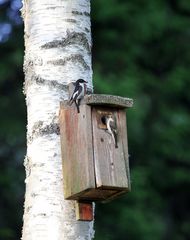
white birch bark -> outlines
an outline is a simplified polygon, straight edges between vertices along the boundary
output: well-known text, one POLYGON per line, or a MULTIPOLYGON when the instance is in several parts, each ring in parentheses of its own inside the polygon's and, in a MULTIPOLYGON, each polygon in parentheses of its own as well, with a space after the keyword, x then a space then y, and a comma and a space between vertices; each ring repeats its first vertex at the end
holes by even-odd
POLYGON ((92 91, 91 45, 90 6, 90 0, 23 0, 23 5, 22 12, 25 28, 25 55, 24 66, 25 78, 24 91, 26 95, 27 113, 28 118, 27 135, 27 154, 24 163, 26 170, 26 187, 24 217, 24 222, 22 234, 22 240, 90 240, 94 237, 93 222, 80 222, 75 220, 75 210, 73 201, 64 200, 63 191, 63 183, 60 144, 59 126, 58 122, 59 108, 60 101, 68 98, 68 83, 77 79, 82 78, 88 81, 88 90, 92 91))

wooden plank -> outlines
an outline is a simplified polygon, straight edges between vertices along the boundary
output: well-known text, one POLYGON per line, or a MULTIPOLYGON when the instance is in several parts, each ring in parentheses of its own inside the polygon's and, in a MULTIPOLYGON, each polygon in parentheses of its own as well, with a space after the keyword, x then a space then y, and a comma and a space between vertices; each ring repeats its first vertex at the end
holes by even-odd
POLYGON ((75 206, 76 214, 76 220, 85 221, 92 221, 93 219, 93 206, 92 202, 83 202, 79 201, 81 202, 76 202, 75 206))
POLYGON ((61 143, 62 157, 63 167, 64 189, 64 195, 66 199, 71 199, 75 195, 90 188, 95 188, 95 181, 93 159, 92 139, 91 118, 91 111, 90 106, 86 105, 80 106, 80 113, 77 113, 76 106, 69 106, 63 101, 60 108, 60 127, 61 143))
POLYGON ((119 116, 121 120, 120 123, 120 129, 122 129, 121 133, 121 137, 123 146, 123 150, 125 162, 127 176, 128 182, 128 189, 131 190, 130 172, 129 163, 129 159, 128 146, 127 129, 127 121, 126 112, 121 110, 119 110, 119 116))
POLYGON ((123 130, 122 128, 122 124, 119 124, 119 121, 121 121, 121 117, 117 109, 113 108, 105 108, 96 106, 92 108, 93 132, 94 156, 96 182, 97 188, 118 189, 123 189, 128 188, 128 180, 126 172, 126 166, 123 145, 122 141, 121 136, 124 137, 121 134, 123 130), (115 115, 116 121, 118 125, 118 148, 116 148, 110 134, 107 133, 107 131, 99 126, 99 112, 104 112, 110 114, 111 111, 115 115))
POLYGON ((125 194, 130 190, 127 188, 125 188, 125 189, 117 191, 116 193, 111 195, 104 200, 100 201, 103 203, 107 203, 125 194))
POLYGON ((97 188, 95 189, 90 189, 90 190, 83 193, 83 196, 82 194, 80 198, 82 201, 82 199, 86 200, 84 199, 91 201, 104 201, 109 198, 118 193, 118 189, 107 189, 97 188))
POLYGON ((121 97, 119 96, 110 95, 96 94, 89 94, 91 95, 86 95, 84 98, 84 103, 88 104, 89 105, 107 105, 112 107, 123 108, 128 108, 133 106, 133 99, 121 97))
POLYGON ((128 189, 126 188, 114 188, 112 189, 108 187, 107 189, 105 188, 96 188, 88 189, 84 191, 77 194, 71 196, 71 198, 67 198, 67 200, 87 201, 91 202, 95 202, 100 201, 105 202, 108 200, 116 198, 120 195, 126 192, 128 192, 128 189))

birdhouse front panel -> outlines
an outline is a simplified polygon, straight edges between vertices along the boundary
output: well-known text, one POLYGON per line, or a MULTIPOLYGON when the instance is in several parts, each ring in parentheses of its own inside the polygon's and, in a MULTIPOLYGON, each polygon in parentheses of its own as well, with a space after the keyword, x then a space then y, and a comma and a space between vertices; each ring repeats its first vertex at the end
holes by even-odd
POLYGON ((94 154, 95 174, 96 180, 96 184, 98 188, 110 189, 119 188, 119 189, 124 188, 129 188, 128 182, 128 178, 126 170, 126 158, 128 154, 127 148, 123 147, 124 143, 122 137, 123 136, 122 131, 126 131, 125 127, 126 125, 126 118, 120 113, 123 112, 119 109, 110 107, 102 107, 98 106, 96 107, 92 107, 92 118, 93 132, 94 154), (114 135, 109 132, 106 122, 108 118, 113 119, 115 127, 116 135, 117 135, 114 139, 114 135))

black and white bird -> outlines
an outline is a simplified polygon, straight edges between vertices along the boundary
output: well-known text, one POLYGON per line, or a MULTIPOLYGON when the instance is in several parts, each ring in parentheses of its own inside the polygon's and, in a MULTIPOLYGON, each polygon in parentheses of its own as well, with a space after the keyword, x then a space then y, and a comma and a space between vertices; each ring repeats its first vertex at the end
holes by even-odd
POLYGON ((105 122, 107 129, 107 131, 111 136, 113 140, 115 147, 116 148, 118 148, 118 141, 117 137, 118 139, 117 134, 118 134, 117 131, 117 126, 115 117, 112 116, 112 115, 109 115, 105 116, 105 122))
POLYGON ((69 100, 69 105, 72 105, 73 103, 74 102, 77 108, 77 112, 80 113, 79 107, 81 99, 84 97, 86 90, 86 83, 87 83, 86 81, 82 79, 78 79, 74 84, 75 86, 74 90, 69 100))

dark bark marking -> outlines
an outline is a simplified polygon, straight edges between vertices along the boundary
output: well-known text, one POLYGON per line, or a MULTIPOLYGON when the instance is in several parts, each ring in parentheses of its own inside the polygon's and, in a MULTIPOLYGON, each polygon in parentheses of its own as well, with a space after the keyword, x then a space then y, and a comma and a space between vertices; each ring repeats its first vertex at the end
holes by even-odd
POLYGON ((59 66, 63 66, 69 61, 75 62, 78 63, 78 62, 83 66, 85 70, 89 70, 90 68, 86 62, 85 61, 82 55, 80 54, 74 54, 70 55, 70 56, 63 59, 53 60, 46 62, 49 64, 51 64, 59 66))
POLYGON ((34 163, 36 164, 32 164, 32 168, 41 167, 45 166, 45 163, 34 163))
POLYGON ((68 86, 60 83, 55 80, 49 80, 41 78, 41 77, 34 74, 31 78, 26 80, 24 84, 23 89, 24 94, 26 94, 26 91, 28 87, 35 83, 38 85, 44 86, 48 86, 51 90, 52 88, 59 89, 64 91, 68 91, 68 86))
POLYGON ((88 12, 84 12, 84 15, 90 17, 90 14, 88 12))
POLYGON ((48 10, 52 10, 50 9, 54 10, 58 8, 58 9, 62 8, 66 8, 63 6, 52 6, 45 8, 48 10))
MULTIPOLYGON (((42 86, 47 86, 51 89, 58 89, 62 91, 68 92, 69 90, 69 86, 65 84, 62 84, 58 82, 55 80, 49 80, 41 78, 41 77, 34 74, 33 73, 32 77, 24 82, 23 91, 23 92, 26 96, 27 88, 33 84, 36 84, 42 86)), ((87 94, 91 94, 92 93, 92 89, 91 88, 87 88, 87 94)))
POLYGON ((70 22, 75 23, 78 22, 74 19, 64 19, 65 22, 70 22))
POLYGON ((31 197, 34 198, 40 194, 35 193, 31 193, 31 197))
POLYGON ((83 16, 81 15, 88 16, 89 18, 90 14, 87 12, 82 12, 76 11, 72 11, 72 14, 77 15, 83 16))
POLYGON ((87 28, 85 28, 85 31, 88 33, 91 31, 87 28))
POLYGON ((43 121, 39 121, 35 123, 32 129, 32 130, 31 134, 28 134, 28 138, 27 139, 30 144, 35 138, 41 137, 52 134, 60 135, 60 130, 59 125, 58 123, 54 123, 54 120, 51 124, 43 126, 43 121))
POLYGON ((26 213, 30 213, 29 212, 32 208, 32 206, 30 206, 26 208, 26 213))
POLYGON ((83 13, 78 11, 72 11, 72 14, 77 15, 83 15, 83 13))
POLYGON ((45 213, 41 213, 33 215, 36 217, 39 216, 46 217, 48 215, 45 213))
POLYGON ((87 49, 88 53, 92 52, 91 51, 91 47, 89 43, 85 33, 71 32, 67 31, 67 33, 66 37, 60 40, 54 40, 45 44, 40 47, 43 49, 59 48, 63 48, 70 45, 78 44, 83 45, 84 48, 87 49))

